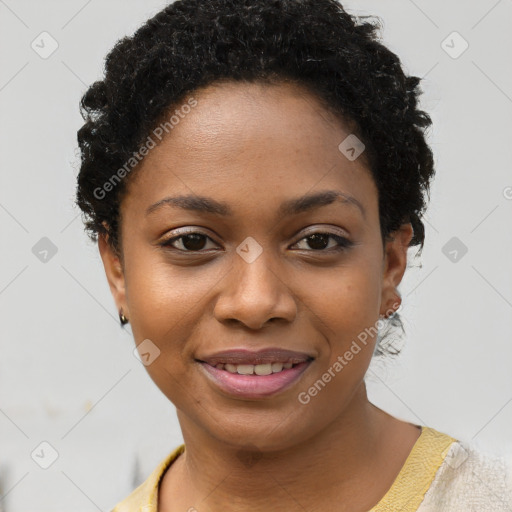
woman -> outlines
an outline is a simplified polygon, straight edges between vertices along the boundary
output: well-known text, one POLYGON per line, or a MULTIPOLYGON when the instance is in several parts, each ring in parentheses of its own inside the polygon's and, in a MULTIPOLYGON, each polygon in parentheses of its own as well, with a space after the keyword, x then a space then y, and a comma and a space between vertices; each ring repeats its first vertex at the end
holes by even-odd
POLYGON ((185 443, 168 455, 140 487, 118 505, 114 511, 338 511, 512 510, 508 470, 446 434, 393 417, 368 402, 364 378, 373 354, 386 352, 382 326, 399 327, 399 285, 406 269, 408 248, 424 244, 422 216, 434 171, 432 153, 424 137, 431 118, 417 107, 419 78, 404 75, 398 57, 378 42, 377 25, 351 17, 335 0, 180 0, 166 7, 131 36, 120 40, 107 57, 105 78, 92 85, 81 100, 85 122, 78 135, 82 158, 77 194, 90 236, 98 245, 122 325, 130 322, 142 362, 161 391, 175 405, 185 443))

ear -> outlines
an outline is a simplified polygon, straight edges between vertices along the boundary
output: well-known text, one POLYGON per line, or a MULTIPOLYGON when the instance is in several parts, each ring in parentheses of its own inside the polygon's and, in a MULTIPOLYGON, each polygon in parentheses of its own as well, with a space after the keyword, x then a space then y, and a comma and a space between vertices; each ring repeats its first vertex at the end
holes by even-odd
POLYGON ((114 250, 108 240, 108 235, 102 234, 98 238, 98 244, 99 250, 103 263, 108 283, 118 311, 122 310, 125 315, 129 318, 129 313, 126 301, 125 285, 124 270, 118 254, 114 250))
POLYGON ((385 245, 383 267, 381 305, 380 315, 388 314, 399 307, 399 302, 396 296, 400 297, 396 289, 400 283, 406 270, 407 262, 407 250, 413 235, 413 229, 411 223, 405 223, 397 230, 392 233, 385 245))

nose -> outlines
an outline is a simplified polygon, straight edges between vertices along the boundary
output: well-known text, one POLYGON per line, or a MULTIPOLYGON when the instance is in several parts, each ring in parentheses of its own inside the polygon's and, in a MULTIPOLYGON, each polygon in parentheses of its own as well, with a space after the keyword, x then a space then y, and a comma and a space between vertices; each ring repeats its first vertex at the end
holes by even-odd
POLYGON ((237 255, 231 271, 222 280, 221 290, 214 308, 214 314, 219 322, 242 324, 248 328, 256 330, 264 327, 266 323, 281 321, 285 323, 292 323, 297 314, 297 303, 289 283, 283 282, 282 273, 270 267, 270 260, 264 252, 254 261, 250 263, 237 255))

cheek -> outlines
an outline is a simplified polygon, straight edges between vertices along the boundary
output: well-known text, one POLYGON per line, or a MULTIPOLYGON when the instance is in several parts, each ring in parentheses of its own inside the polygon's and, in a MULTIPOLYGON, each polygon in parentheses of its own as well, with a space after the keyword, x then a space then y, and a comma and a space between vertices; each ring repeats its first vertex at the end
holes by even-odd
POLYGON ((130 315, 130 321, 136 345, 148 339, 155 344, 160 352, 155 362, 146 368, 153 379, 170 385, 169 376, 177 377, 183 374, 189 361, 185 356, 189 341, 194 335, 199 316, 206 314, 208 292, 220 278, 217 270, 205 271, 199 268, 172 266, 163 257, 148 250, 142 254, 127 256, 126 261, 126 294, 130 315))
MULTIPOLYGON (((340 399, 363 378, 370 363, 377 338, 381 288, 377 262, 366 261, 365 264, 341 267, 315 281, 314 287, 310 283, 303 281, 305 287, 308 286, 309 294, 304 296, 306 304, 313 314, 309 315, 318 332, 323 334, 324 342, 314 381, 323 378, 331 392, 323 393, 328 405, 327 396, 333 394, 340 399)), ((323 389, 320 382, 318 390, 323 389)))
POLYGON ((368 326, 375 323, 379 316, 381 285, 378 270, 376 270, 376 264, 369 261, 365 264, 349 265, 332 269, 322 275, 317 274, 309 279, 302 278, 302 289, 301 293, 305 303, 314 313, 313 318, 317 318, 320 324, 324 326, 324 330, 330 339, 343 341, 349 337, 356 336, 368 326))
POLYGON ((133 336, 137 345, 148 339, 157 347, 156 352, 158 356, 145 368, 150 377, 165 396, 179 408, 187 408, 197 397, 191 392, 190 371, 190 362, 187 349, 198 325, 198 316, 206 311, 205 299, 208 291, 216 281, 210 282, 206 275, 200 277, 197 269, 175 267, 167 263, 160 257, 148 255, 132 260, 131 265, 127 259, 126 272, 126 290, 133 336))
POLYGON ((174 328, 180 329, 186 324, 189 317, 196 316, 203 307, 209 291, 221 277, 220 269, 210 266, 184 266, 174 265, 166 261, 165 254, 156 249, 149 248, 142 251, 135 252, 131 255, 127 250, 125 275, 126 279, 126 293, 130 314, 133 319, 132 324, 139 334, 147 337, 151 334, 161 334, 174 328))
POLYGON ((372 285, 361 279, 356 290, 351 284, 340 285, 323 297, 322 316, 316 319, 318 331, 322 332, 325 340, 319 357, 314 363, 316 368, 305 381, 297 397, 298 402, 303 408, 303 414, 308 415, 313 422, 316 414, 322 414, 325 421, 333 420, 339 412, 348 406, 354 394, 360 387, 372 359, 375 345, 377 332, 374 327, 379 317, 375 313, 378 302, 372 285))

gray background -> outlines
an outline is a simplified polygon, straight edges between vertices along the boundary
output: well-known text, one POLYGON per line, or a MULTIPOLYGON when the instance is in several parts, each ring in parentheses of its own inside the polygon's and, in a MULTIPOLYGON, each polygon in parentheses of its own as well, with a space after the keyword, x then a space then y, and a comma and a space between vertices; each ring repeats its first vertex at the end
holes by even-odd
MULTIPOLYGON (((159 0, 62 1, 0 0, 0 256, 0 506, 7 512, 71 510, 82 511, 108 510, 131 491, 182 438, 172 404, 160 393, 132 352, 134 345, 129 328, 121 330, 96 247, 84 235, 78 210, 73 205, 77 168, 76 131, 82 125, 77 103, 89 84, 101 77, 104 56, 118 38, 131 32, 166 4, 159 0), (39 35, 46 30, 60 46, 45 60, 30 46, 34 40, 39 52, 50 49, 51 39, 39 35), (59 456, 47 470, 39 466, 51 461, 52 450, 40 442, 48 442, 59 456)), ((368 375, 370 397, 377 405, 403 419, 431 426, 494 453, 510 454, 512 449, 512 257, 512 191, 511 152, 512 74, 510 65, 512 1, 380 0, 344 1, 349 12, 382 16, 384 40, 401 58, 407 72, 424 78, 422 106, 434 118, 430 138, 438 169, 426 222, 426 245, 421 261, 412 259, 401 288, 407 340, 398 361, 373 365, 368 375), (470 47, 458 57, 463 37, 470 47)))

